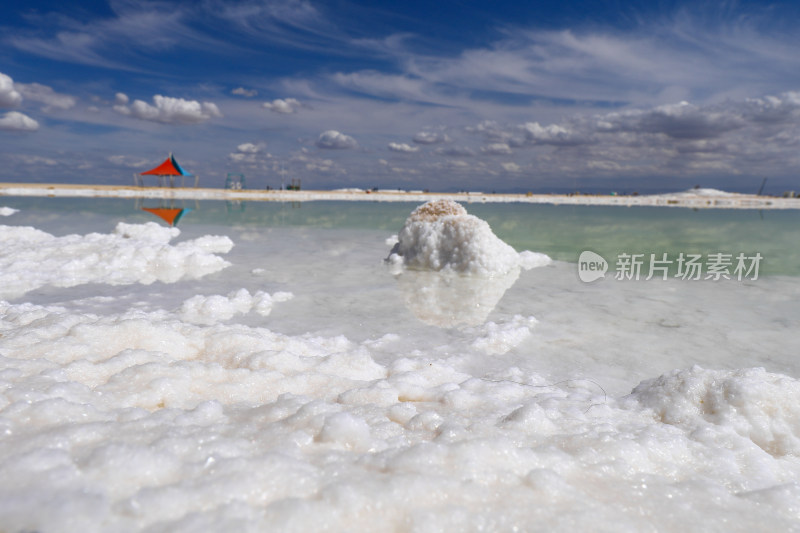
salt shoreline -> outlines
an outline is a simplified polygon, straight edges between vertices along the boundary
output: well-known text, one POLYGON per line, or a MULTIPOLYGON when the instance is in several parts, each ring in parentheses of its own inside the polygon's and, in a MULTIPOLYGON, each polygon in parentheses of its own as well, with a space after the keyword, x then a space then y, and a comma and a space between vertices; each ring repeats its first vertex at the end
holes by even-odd
POLYGON ((386 190, 372 191, 355 189, 294 191, 288 190, 242 190, 199 188, 172 188, 77 184, 40 184, 0 183, 0 196, 92 197, 101 198, 151 198, 174 199, 292 202, 315 201, 425 202, 432 200, 445 199, 468 203, 522 203, 559 205, 654 206, 695 208, 748 209, 800 209, 800 198, 785 198, 721 192, 713 195, 694 194, 690 191, 655 195, 623 196, 601 195, 517 194, 505 194, 476 192, 444 193, 413 191, 392 191, 386 190))

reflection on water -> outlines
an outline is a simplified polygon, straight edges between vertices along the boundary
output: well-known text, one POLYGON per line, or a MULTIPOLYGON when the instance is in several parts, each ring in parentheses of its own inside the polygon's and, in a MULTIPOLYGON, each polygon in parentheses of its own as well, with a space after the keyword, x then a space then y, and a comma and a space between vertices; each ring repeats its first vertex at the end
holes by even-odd
POLYGON ((395 276, 398 287, 403 295, 405 305, 418 319, 427 324, 445 328, 463 325, 474 326, 484 324, 488 316, 508 289, 512 287, 519 277, 520 269, 516 268, 505 274, 491 277, 472 276, 442 271, 438 272, 407 270, 395 276))
MULTIPOLYGON (((681 252, 695 254, 724 253, 753 255, 759 252, 763 258, 759 275, 800 275, 800 210, 698 210, 658 207, 562 206, 522 204, 467 204, 470 213, 488 222, 496 235, 519 251, 530 250, 544 253, 556 260, 576 263, 581 251, 591 250, 610 260, 623 253, 678 257, 681 252)), ((245 211, 230 210, 224 201, 191 202, 194 211, 180 222, 185 231, 202 226, 239 226, 257 229, 288 227, 349 228, 379 231, 388 236, 396 233, 419 203, 304 202, 301 210, 282 202, 250 202, 245 211)), ((33 225, 56 235, 79 232, 88 227, 90 231, 106 232, 118 222, 139 223, 151 220, 151 215, 135 209, 131 200, 66 198, 25 198, 5 197, 0 200, 0 205, 22 210, 13 216, 2 218, 5 225, 33 225)))
POLYGON ((177 226, 181 219, 190 212, 199 208, 199 204, 195 201, 195 208, 186 207, 184 202, 177 203, 173 200, 168 201, 162 200, 156 205, 146 205, 142 199, 135 199, 134 206, 135 209, 147 212, 156 216, 165 222, 170 226, 177 226))

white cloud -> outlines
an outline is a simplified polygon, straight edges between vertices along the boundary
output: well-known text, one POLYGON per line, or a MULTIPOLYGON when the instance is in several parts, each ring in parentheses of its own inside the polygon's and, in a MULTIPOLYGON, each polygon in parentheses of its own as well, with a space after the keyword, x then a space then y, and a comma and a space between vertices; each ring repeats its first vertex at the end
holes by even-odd
POLYGON ((418 151, 419 147, 412 146, 406 143, 400 143, 390 142, 388 145, 388 149, 395 152, 406 153, 413 153, 418 151))
POLYGON ((52 167, 59 166, 59 163, 51 158, 44 157, 36 155, 21 154, 13 155, 13 159, 14 159, 26 165, 43 165, 52 167))
POLYGON ((239 87, 232 90, 231 93, 232 94, 240 96, 243 96, 247 98, 251 98, 257 96, 258 91, 254 89, 246 89, 243 87, 239 87))
POLYGON ((354 138, 334 130, 329 130, 322 133, 317 140, 316 145, 318 148, 327 149, 352 149, 357 147, 358 145, 354 138))
POLYGON ((25 99, 38 102, 45 104, 44 110, 48 111, 52 109, 68 110, 76 105, 76 99, 71 96, 55 92, 51 87, 35 83, 30 84, 14 84, 25 99))
POLYGON ((578 143, 580 141, 575 134, 565 126, 553 124, 546 126, 542 126, 537 122, 530 122, 524 124, 520 127, 523 131, 526 140, 531 143, 536 144, 571 145, 578 143))
POLYGON ((521 171, 521 167, 517 164, 513 162, 508 162, 500 164, 502 167, 506 172, 517 173, 521 171))
POLYGON ((301 106, 301 104, 297 99, 291 98, 285 99, 276 99, 271 102, 266 102, 262 105, 264 108, 276 113, 283 114, 289 114, 296 113, 301 106))
POLYGON ((252 166, 260 165, 263 167, 266 163, 266 161, 272 158, 271 154, 265 152, 266 147, 266 143, 254 143, 246 142, 238 145, 236 151, 227 155, 230 161, 237 164, 244 164, 252 166))
POLYGON ((348 74, 338 73, 332 77, 332 81, 349 90, 386 99, 446 103, 446 98, 437 95, 435 90, 427 84, 425 80, 411 78, 404 75, 394 75, 371 71, 362 71, 348 74))
MULTIPOLYGON (((170 124, 192 124, 204 122, 212 118, 219 118, 223 116, 216 104, 209 102, 202 102, 187 100, 181 98, 167 97, 156 94, 153 98, 154 106, 140 100, 135 100, 130 106, 117 104, 112 108, 119 113, 144 120, 170 124)), ((121 100, 119 96, 119 92, 117 101, 121 100)))
POLYGON ((509 145, 505 143, 491 143, 481 148, 481 152, 485 154, 492 155, 509 155, 513 153, 509 145))
POLYGON ((427 131, 423 131, 416 134, 413 138, 413 142, 420 144, 438 144, 448 142, 451 140, 445 133, 439 132, 427 131))
POLYGON ((129 98, 126 94, 119 92, 118 91, 115 95, 115 105, 127 105, 129 102, 129 98))
POLYGON ((16 107, 22 102, 22 95, 15 89, 15 85, 12 78, 5 74, 0 73, 0 107, 16 107))
POLYGON ((105 158, 113 164, 130 168, 142 168, 150 165, 151 161, 147 159, 129 156, 127 155, 112 155, 105 158))
POLYGON ((37 121, 21 113, 14 111, 10 111, 1 116, 0 117, 0 130, 11 131, 38 131, 39 125, 37 121))
POLYGON ((262 151, 265 145, 262 144, 244 143, 237 146, 237 151, 241 153, 253 154, 258 153, 262 151))

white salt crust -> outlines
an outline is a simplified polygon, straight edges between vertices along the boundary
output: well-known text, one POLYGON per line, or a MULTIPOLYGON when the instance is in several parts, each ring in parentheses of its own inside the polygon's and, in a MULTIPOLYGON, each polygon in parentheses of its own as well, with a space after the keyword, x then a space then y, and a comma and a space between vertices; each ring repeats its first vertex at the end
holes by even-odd
POLYGON ((162 282, 169 283, 182 279, 196 279, 223 269, 230 264, 216 254, 228 253, 234 244, 227 236, 205 236, 173 245, 169 242, 180 235, 180 229, 161 226, 153 222, 142 224, 119 223, 111 234, 92 233, 85 235, 70 235, 58 237, 31 227, 0 226, 0 298, 16 298, 42 286, 69 287, 90 283, 103 283, 113 285, 162 282))
MULTIPOLYGON (((0 520, 10 531, 135 531, 258 530, 305 531, 321 525, 334 531, 525 530, 712 530, 725 519, 728 531, 789 530, 797 524, 800 426, 800 381, 758 369, 718 371, 695 367, 643 382, 628 397, 610 398, 592 379, 553 383, 511 367, 489 379, 457 370, 446 360, 419 353, 380 364, 374 347, 393 338, 355 343, 342 336, 282 335, 266 329, 233 324, 196 325, 180 319, 191 299, 178 311, 129 312, 104 316, 74 313, 55 307, 0 303, 0 435, 0 520)), ((459 350, 462 357, 504 353, 533 327, 533 318, 516 317, 504 324, 489 323, 470 332, 459 350)), ((247 299, 238 291, 229 300, 247 299)))
MULTIPOLYGON (((392 323, 354 341, 353 332, 281 333, 271 322, 308 295, 230 286, 216 294, 196 294, 198 285, 162 308, 152 304, 103 307, 102 284, 84 288, 85 301, 50 305, 0 301, 0 529, 17 532, 396 531, 793 531, 800 522, 800 380, 760 368, 714 370, 691 366, 641 381, 629 394, 610 394, 603 386, 628 360, 649 369, 669 360, 692 360, 718 349, 721 336, 730 337, 731 353, 715 355, 718 364, 739 364, 754 344, 779 359, 788 345, 777 322, 792 318, 793 284, 779 281, 714 292, 708 284, 693 286, 697 299, 685 298, 683 285, 594 285, 577 290, 558 266, 540 271, 512 301, 541 304, 536 317, 514 312, 490 313, 527 265, 545 261, 522 253, 508 272, 480 275, 488 263, 477 259, 478 268, 406 269, 392 281, 385 269, 375 268, 399 289, 396 314, 410 310, 421 326, 392 323), (595 370, 590 378, 554 379, 520 368, 539 358, 550 369, 565 357, 595 370), (745 313, 751 292, 765 299, 762 323, 745 313), (706 312, 703 296, 716 295, 724 320, 706 312)), ((22 286, 61 286, 48 257, 60 253, 86 267, 81 283, 143 283, 158 277, 171 257, 176 281, 219 271, 232 242, 224 237, 204 237, 172 245, 177 230, 144 225, 122 226, 110 235, 55 237, 29 227, 5 231, 20 253, 1 258, 22 286), (161 259, 142 262, 137 254, 161 259)), ((242 265, 238 275, 250 274, 260 287, 279 271, 259 254, 252 254, 261 264, 242 265)), ((321 275, 331 286, 343 254, 315 254, 321 275)), ((373 288, 365 281, 362 310, 352 309, 352 320, 368 322, 373 288)), ((498 244, 483 234, 467 257, 481 257, 498 244)), ((311 328, 302 305, 289 321, 311 328)), ((172 298, 187 286, 173 284, 172 298)))

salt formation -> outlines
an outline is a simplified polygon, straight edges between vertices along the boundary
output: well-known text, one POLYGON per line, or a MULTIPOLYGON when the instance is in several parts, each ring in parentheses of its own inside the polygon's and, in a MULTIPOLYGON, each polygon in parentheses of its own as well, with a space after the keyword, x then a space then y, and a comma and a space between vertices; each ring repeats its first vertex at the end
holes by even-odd
MULTIPOLYGON (((609 397, 591 380, 570 380, 559 384, 515 366, 498 365, 490 373, 471 371, 486 352, 501 353, 531 326, 531 319, 517 316, 505 325, 493 324, 465 332, 473 347, 451 343, 445 351, 459 356, 438 356, 435 349, 407 354, 399 336, 392 357, 382 357, 378 342, 354 342, 344 336, 290 335, 239 324, 195 325, 180 320, 179 313, 132 310, 98 316, 56 307, 0 302, 0 436, 0 522, 7 531, 309 531, 323 522, 330 531, 681 531, 717 530, 736 531, 795 531, 800 470, 797 454, 799 380, 757 369, 714 371, 693 368, 643 382, 628 398, 609 397)), ((232 299, 248 299, 236 290, 232 299)))
POLYGON ((206 296, 196 295, 184 302, 180 311, 181 319, 188 323, 209 325, 226 321, 239 314, 244 314, 254 311, 262 316, 268 316, 271 312, 274 302, 282 302, 291 299, 293 295, 287 292, 279 292, 272 295, 262 291, 258 291, 252 295, 245 288, 232 292, 226 296, 218 295, 206 296))
POLYGON ((645 381, 635 388, 630 397, 636 400, 641 407, 652 409, 660 421, 694 432, 709 431, 724 435, 719 439, 738 441, 740 436, 749 440, 773 456, 800 455, 800 382, 783 375, 767 373, 763 368, 732 370, 708 370, 695 366, 689 369, 678 370, 655 379, 645 381))
POLYGON ((149 284, 159 281, 169 283, 184 279, 196 279, 226 268, 230 264, 216 254, 230 252, 234 242, 223 236, 205 236, 173 245, 169 242, 180 234, 180 229, 161 226, 153 222, 143 224, 119 223, 112 234, 69 235, 58 237, 32 227, 0 226, 0 298, 14 298, 43 286, 69 287, 90 283, 103 283, 118 285, 138 283, 149 284))
POLYGON ((19 211, 19 210, 8 207, 0 207, 0 216, 10 216, 19 211))
MULTIPOLYGON (((495 235, 487 222, 467 213, 463 206, 451 200, 435 200, 419 206, 407 219, 387 260, 394 265, 402 265, 411 269, 440 271, 444 270, 467 274, 489 276, 507 273, 514 269, 538 263, 527 254, 524 262, 515 250, 495 235)), ((539 263, 549 262, 549 258, 541 255, 539 263)))

